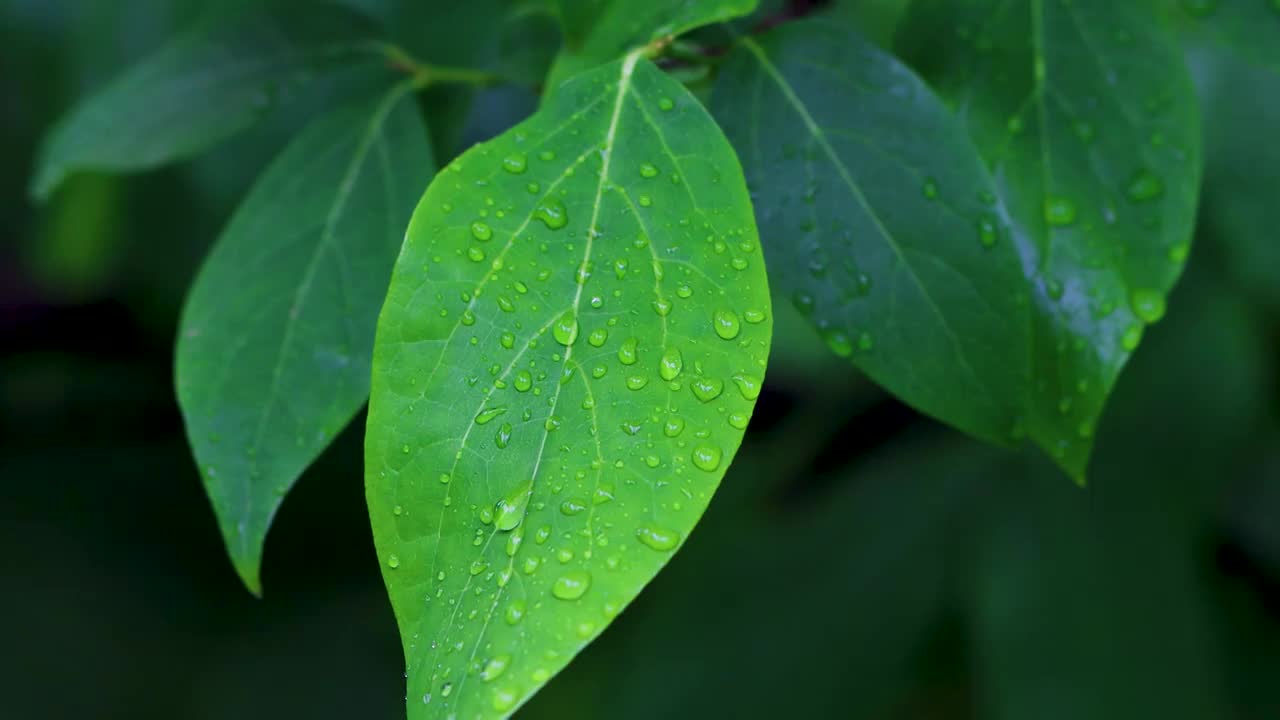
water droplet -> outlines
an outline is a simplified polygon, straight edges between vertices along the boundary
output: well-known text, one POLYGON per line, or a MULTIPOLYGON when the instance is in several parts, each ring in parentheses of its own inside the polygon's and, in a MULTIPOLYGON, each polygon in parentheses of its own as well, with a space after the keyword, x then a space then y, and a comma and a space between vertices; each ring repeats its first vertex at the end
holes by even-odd
POLYGON ((518 527, 524 519, 532 493, 532 480, 525 482, 497 501, 494 511, 494 523, 498 530, 505 531, 511 531, 518 527))
POLYGON ((451 694, 453 686, 451 682, 447 682, 442 685, 440 693, 442 697, 447 697, 451 694))
POLYGON ((732 378, 744 398, 750 401, 756 400, 759 396, 761 389, 761 383, 760 379, 754 376, 746 374, 738 374, 732 378))
POLYGON ((1126 351, 1131 352, 1135 351, 1138 347, 1142 339, 1144 326, 1140 324, 1131 324, 1124 332, 1121 339, 1122 346, 1126 351))
POLYGON ((671 98, 665 97, 659 98, 658 105, 661 111, 671 111, 674 107, 674 103, 671 98))
POLYGON ((567 516, 573 516, 579 514, 587 509, 586 501, 578 498, 570 498, 561 503, 560 509, 561 513, 567 516))
POLYGON ((723 383, 720 379, 702 377, 698 377, 690 383, 691 388, 694 394, 701 402, 706 403, 718 397, 723 392, 723 383))
POLYGON ((709 445, 699 445, 692 452, 691 458, 694 465, 700 469, 709 472, 713 472, 719 467, 722 456, 722 451, 717 447, 709 445))
POLYGON ((1181 263, 1185 262, 1189 255, 1190 247, 1189 243, 1179 243, 1169 248, 1168 256, 1171 261, 1177 263, 1181 263))
POLYGON ((741 328, 740 322, 737 314, 729 310, 717 310, 713 316, 713 326, 717 335, 723 339, 727 340, 731 340, 735 338, 739 335, 741 328))
POLYGON ((549 229, 558 230, 566 226, 568 222, 567 210, 559 200, 553 197, 544 199, 534 210, 533 217, 539 220, 549 229))
POLYGON ((617 353, 619 362, 625 365, 632 365, 636 363, 638 359, 638 338, 632 337, 623 342, 617 353))
POLYGON ((553 335, 556 341, 562 345, 567 346, 571 345, 576 341, 579 331, 579 325, 577 317, 573 310, 566 310, 553 325, 553 335))
POLYGON ((514 375, 513 384, 516 390, 520 392, 526 392, 530 390, 532 386, 532 376, 530 372, 526 370, 520 370, 514 375))
POLYGON ((484 561, 478 559, 473 561, 469 569, 470 575, 475 576, 484 572, 488 568, 488 564, 484 561))
POLYGON ((493 657, 485 664, 480 674, 483 681, 488 682, 493 680, 502 675, 510 664, 511 659, 510 655, 502 654, 493 657))
POLYGON ((495 435, 495 444, 500 449, 504 449, 509 446, 512 432, 512 426, 508 423, 503 423, 495 435))
POLYGON ((666 350, 662 356, 660 361, 659 372, 662 378, 667 381, 674 380, 681 372, 683 365, 682 354, 678 348, 672 347, 666 350))
POLYGON ((480 241, 487 241, 491 239, 492 235, 492 229, 486 223, 477 221, 471 224, 471 231, 474 238, 480 241))
POLYGON ((642 177, 647 178, 652 178, 658 175, 659 171, 655 166, 649 163, 642 163, 639 170, 642 177))
POLYGON ((508 625, 516 625, 522 620, 526 612, 526 601, 517 599, 508 604, 504 612, 505 620, 508 625))
POLYGON ((1166 310, 1165 298, 1160 292, 1150 289, 1139 288, 1132 291, 1130 298, 1130 304, 1135 314, 1146 324, 1151 324, 1161 320, 1166 310))
POLYGON ((488 423, 499 416, 504 414, 508 409, 504 406, 499 406, 488 408, 481 411, 475 418, 475 423, 479 425, 483 425, 488 423))
POLYGON ((1136 172, 1130 179, 1126 192, 1130 200, 1134 202, 1145 202, 1156 198, 1163 194, 1164 188, 1162 180, 1157 176, 1148 170, 1143 169, 1136 172))
POLYGON ((977 224, 978 234, 981 245, 985 247, 991 247, 996 244, 998 237, 998 231, 995 219, 987 215, 983 215, 978 219, 977 224))
POLYGON ((508 349, 512 349, 515 342, 515 337, 513 333, 504 331, 500 337, 500 343, 503 348, 508 349))
POLYGON ((669 315, 673 306, 670 300, 660 297, 653 301, 652 305, 655 311, 659 316, 664 317, 669 315))
POLYGON ((755 309, 748 309, 744 311, 743 318, 748 324, 758 324, 764 321, 766 317, 765 313, 761 310, 755 309))
POLYGON ((937 199, 939 192, 936 181, 932 178, 926 178, 926 179, 922 187, 922 193, 925 198, 930 200, 937 199))
POLYGON ((853 353, 853 344, 851 339, 845 332, 834 329, 824 333, 824 339, 831 350, 839 357, 850 357, 853 353))
POLYGON ((678 416, 669 416, 664 424, 663 430, 665 437, 674 438, 680 435, 685 427, 685 423, 684 419, 678 416))
POLYGON ((591 577, 588 572, 581 570, 574 570, 559 576, 554 582, 551 593, 558 599, 569 601, 580 599, 587 591, 591 583, 591 577))
POLYGON ((481 262, 486 258, 486 254, 482 248, 475 246, 473 246, 468 249, 467 254, 469 259, 474 262, 481 262))
POLYGON ((645 387, 648 382, 648 378, 640 375, 626 377, 625 383, 629 390, 639 390, 645 387))
POLYGON ((1044 199, 1043 210, 1045 221, 1051 226, 1062 227, 1071 225, 1077 220, 1077 210, 1075 205, 1071 200, 1058 196, 1049 196, 1044 199))
POLYGON ((749 416, 743 413, 735 412, 729 415, 727 419, 729 424, 736 429, 743 430, 749 425, 749 416))
POLYGON ((517 698, 515 692, 510 689, 503 688, 495 691, 492 700, 492 706, 495 711, 500 712, 504 712, 511 709, 515 705, 517 698))
POLYGON ((396 554, 392 554, 388 556, 387 563, 388 567, 392 569, 397 569, 400 565, 400 560, 396 554))
POLYGON ((681 536, 679 532, 654 525, 644 525, 636 529, 636 536, 641 543, 654 550, 661 551, 669 551, 674 549, 679 543, 681 536))
POLYGON ((521 174, 525 172, 527 167, 527 160, 524 154, 517 153, 508 156, 503 159, 502 164, 503 169, 509 173, 514 174, 521 174))

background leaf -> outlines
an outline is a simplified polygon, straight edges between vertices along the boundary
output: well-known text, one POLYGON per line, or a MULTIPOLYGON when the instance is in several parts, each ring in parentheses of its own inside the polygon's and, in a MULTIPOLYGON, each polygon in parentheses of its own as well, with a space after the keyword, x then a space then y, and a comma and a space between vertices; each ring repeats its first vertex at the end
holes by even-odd
POLYGON ((763 379, 771 328, 768 288, 745 185, 735 155, 706 111, 676 82, 634 53, 559 87, 540 112, 495 140, 466 152, 433 182, 414 217, 378 326, 366 447, 366 485, 374 535, 405 646, 410 718, 505 715, 515 709, 605 627, 662 567, 699 519, 739 445, 763 379))
POLYGON ((665 36, 677 36, 701 26, 725 21, 751 13, 760 0, 585 0, 581 6, 574 0, 561 0, 561 17, 567 43, 552 66, 546 85, 548 92, 582 70, 610 61, 633 49, 665 36))
POLYGON ((434 164, 423 124, 405 83, 372 100, 340 109, 314 122, 285 149, 255 185, 204 264, 186 302, 177 343, 176 384, 188 434, 233 563, 249 589, 260 594, 259 569, 263 539, 282 498, 305 467, 312 462, 362 405, 368 393, 374 323, 415 197, 432 175, 434 164))
POLYGON ((1272 0, 1163 0, 1162 5, 1173 14, 1175 22, 1191 37, 1202 43, 1210 43, 1251 63, 1280 72, 1280 4, 1272 0))
POLYGON ((370 26, 362 17, 340 7, 321 2, 307 4, 305 11, 270 3, 255 12, 211 22, 176 39, 73 110, 46 139, 31 190, 38 199, 46 198, 68 174, 82 170, 121 171, 146 169, 189 157, 244 129, 317 72, 335 64, 349 65, 365 55, 371 63, 382 58, 370 26))
POLYGON ((1128 358, 1138 345, 1145 325, 1158 320, 1188 254, 1200 176, 1200 134, 1193 90, 1175 37, 1138 3, 1116 3, 1105 0, 1003 2, 917 2, 898 34, 898 46, 953 105, 998 181, 1000 194, 1015 222, 1014 233, 1033 292, 1032 393, 1026 430, 1072 476, 1082 480, 1102 406, 1128 358))
POLYGON ((715 115, 743 158, 769 258, 773 284, 819 327, 831 348, 908 403, 989 441, 1008 444, 1026 398, 1030 322, 1020 264, 991 180, 966 135, 932 92, 908 69, 854 33, 820 21, 802 21, 781 26, 758 40, 746 37, 722 67, 713 102, 715 115))

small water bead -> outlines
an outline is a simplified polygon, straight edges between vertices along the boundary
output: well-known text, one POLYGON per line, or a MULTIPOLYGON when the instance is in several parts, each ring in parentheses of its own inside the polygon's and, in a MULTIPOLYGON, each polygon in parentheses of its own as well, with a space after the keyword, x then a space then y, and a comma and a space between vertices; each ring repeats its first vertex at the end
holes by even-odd
POLYGON ((441 484, 447 484, 450 482, 451 478, 450 474, 446 473, 441 473, 438 479, 441 484))
POLYGON ((709 402, 720 396, 723 391, 723 381, 715 378, 698 377, 691 382, 690 386, 694 395, 703 403, 709 402))
POLYGON ((683 284, 678 286, 676 292, 677 296, 682 299, 687 299, 692 296, 693 292, 692 288, 687 285, 683 284))
POLYGON ((533 218, 540 220, 548 229, 558 230, 566 226, 568 222, 568 216, 566 208, 558 199, 551 197, 543 199, 533 212, 533 218))
POLYGON ((526 601, 518 599, 509 603, 506 607, 504 613, 504 619, 508 625, 516 625, 524 618, 526 611, 526 601))
POLYGON ((632 365, 636 363, 638 359, 638 338, 632 337, 624 341, 620 347, 617 354, 620 363, 624 365, 632 365))
POLYGON ((521 174, 525 172, 527 168, 527 159, 525 155, 520 153, 510 155, 504 158, 502 162, 502 166, 505 171, 512 174, 521 174))
POLYGON ((509 332, 503 332, 500 337, 500 343, 503 348, 508 349, 513 349, 515 342, 515 337, 513 333, 509 332))
POLYGON ((580 599, 588 590, 591 583, 591 576, 587 571, 577 570, 560 575, 554 582, 552 588, 552 595, 561 600, 570 601, 580 599))
POLYGON ((671 111, 674 107, 674 103, 672 99, 667 97, 663 97, 659 99, 658 104, 659 109, 663 111, 671 111))
POLYGON ((531 194, 536 194, 540 192, 541 188, 540 184, 536 182, 531 182, 526 185, 526 190, 531 194))
POLYGON ((983 247, 992 247, 996 244, 998 237, 998 227, 994 218, 987 215, 983 215, 978 219, 977 224, 978 235, 980 243, 983 247))
POLYGON ((393 509, 393 514, 396 516, 400 516, 404 513, 402 505, 395 505, 393 509))
POLYGON ((646 195, 641 195, 639 198, 639 203, 641 207, 652 207, 652 200, 650 196, 646 195))
POLYGON ((660 375, 664 380, 669 381, 674 380, 681 373, 683 366, 683 360, 681 352, 678 348, 672 347, 666 350, 660 359, 659 370, 660 375))
POLYGON ((1140 288, 1132 291, 1130 298, 1130 305, 1136 315, 1146 324, 1151 324, 1160 320, 1166 312, 1165 296, 1156 290, 1140 288))
POLYGON ((730 425, 736 429, 741 430, 745 430, 749 423, 749 416, 743 413, 735 412, 728 416, 727 420, 730 425))
POLYGON ((713 316, 713 326, 717 335, 723 339, 727 340, 731 340, 735 338, 740 334, 741 328, 740 321, 736 313, 730 310, 717 310, 713 316))
POLYGON ((486 223, 477 221, 472 223, 471 228, 472 235, 476 240, 483 241, 487 241, 491 239, 493 233, 491 228, 486 223))
POLYGON ((510 313, 515 311, 515 306, 511 299, 503 295, 497 297, 496 301, 500 309, 504 312, 510 313))
POLYGON ((691 458, 694 465, 700 469, 709 472, 713 472, 719 467, 722 457, 722 451, 717 447, 709 445, 699 445, 692 450, 691 458))
POLYGON ((468 249, 467 254, 469 259, 474 262, 481 262, 485 260, 486 255, 483 249, 477 246, 473 246, 468 249))
POLYGON ((843 358, 847 358, 852 356, 854 348, 852 339, 844 331, 832 329, 823 334, 823 338, 830 349, 838 356, 843 358))
POLYGON ((539 153, 539 158, 544 161, 549 161, 554 160, 556 156, 554 152, 549 150, 545 150, 539 153))
POLYGON ((1130 200, 1136 203, 1149 201, 1157 198, 1163 194, 1164 186, 1161 179, 1148 170, 1143 169, 1136 172, 1130 179, 1126 192, 1130 200))
POLYGON ((590 345, 597 348, 602 346, 607 341, 608 333, 607 329, 603 328, 597 328, 588 335, 587 340, 590 345))
POLYGON ((634 391, 642 389, 647 386, 649 381, 647 377, 640 375, 626 377, 625 383, 627 388, 634 391))
POLYGON ((642 163, 639 170, 641 176, 645 178, 651 178, 655 177, 659 174, 659 170, 653 165, 649 163, 642 163))
POLYGON ((652 306, 655 312, 661 317, 665 317, 669 315, 673 306, 671 301, 665 298, 659 298, 654 300, 652 306))
POLYGON ((1073 201, 1060 196, 1049 196, 1044 199, 1043 208, 1044 219, 1050 226, 1061 227, 1069 226, 1075 223, 1077 218, 1077 210, 1073 201))
POLYGON ((926 179, 922 187, 922 194, 926 199, 933 200, 937 198, 939 193, 938 187, 936 181, 932 178, 926 178, 926 179))
POLYGON ((557 320, 552 327, 554 339, 563 346, 570 346, 576 341, 579 331, 579 325, 576 313, 572 310, 566 310, 557 320))
POLYGON ((579 514, 587 509, 586 501, 578 498, 570 498, 561 503, 560 508, 561 513, 567 516, 573 516, 579 514))
POLYGON ((641 543, 656 551, 671 551, 679 544, 681 537, 680 532, 653 525, 644 525, 637 528, 636 537, 641 543))
POLYGON ((400 565, 400 560, 396 554, 392 554, 388 556, 387 563, 388 567, 392 569, 397 569, 400 565))
POLYGON ((746 309, 743 314, 743 319, 749 324, 758 324, 762 322, 766 319, 766 315, 762 310, 756 309, 746 309))
POLYGON ((509 710, 515 705, 517 698, 516 693, 510 689, 503 688, 495 691, 492 698, 492 706, 495 711, 500 712, 504 712, 509 710))
POLYGON ((507 409, 505 406, 498 406, 485 409, 478 413, 475 418, 475 423, 479 425, 484 425, 490 422, 494 419, 506 413, 507 409))

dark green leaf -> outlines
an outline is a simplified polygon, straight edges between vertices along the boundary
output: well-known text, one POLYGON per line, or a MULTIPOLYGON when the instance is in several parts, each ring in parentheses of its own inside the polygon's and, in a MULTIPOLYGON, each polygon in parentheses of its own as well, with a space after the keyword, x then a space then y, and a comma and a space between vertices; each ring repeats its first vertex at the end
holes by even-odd
POLYGON ((732 150, 708 114, 680 85, 634 53, 560 86, 539 113, 498 138, 466 152, 434 181, 416 212, 379 321, 366 445, 366 485, 374 535, 405 647, 410 718, 501 716, 514 710, 606 626, 660 569, 697 522, 737 449, 763 379, 771 331, 768 287, 745 183, 732 150))
POLYGON ((561 0, 561 18, 568 43, 551 69, 546 85, 549 91, 582 70, 610 61, 633 49, 662 38, 680 35, 698 27, 743 16, 753 11, 760 0, 585 0, 561 0))
POLYGON ((1273 71, 1280 71, 1280 0, 1161 0, 1174 11, 1177 23, 1194 38, 1211 42, 1254 64, 1268 68, 1273 71))
POLYGON ((758 41, 747 38, 723 66, 712 104, 717 118, 743 156, 769 258, 773 284, 819 326, 833 351, 852 360, 878 382, 913 405, 984 439, 1008 444, 1026 394, 1030 325, 1020 261, 992 183, 969 139, 934 95, 906 68, 855 34, 823 22, 803 21, 782 26, 758 41))
POLYGON ((378 62, 382 54, 367 23, 359 15, 325 3, 314 3, 304 13, 288 12, 272 4, 251 14, 215 22, 181 36, 73 110, 46 139, 31 189, 36 198, 46 198, 68 174, 86 169, 111 172, 147 169, 188 157, 244 129, 318 71, 332 65, 361 61, 378 62))
POLYGON ((1147 13, 1142 3, 1118 3, 1107 0, 1033 0, 1026 2, 917 2, 897 38, 909 57, 951 102, 998 181, 1001 196, 1016 224, 1014 232, 1030 284, 1034 323, 1031 372, 1036 379, 1026 418, 1028 433, 1074 478, 1082 482, 1095 428, 1106 399, 1147 324, 1159 319, 1188 254, 1200 180, 1201 142, 1194 92, 1175 36, 1147 13))
POLYGON ((296 479, 363 404, 368 392, 374 325, 411 210, 434 165, 423 125, 410 96, 411 86, 402 84, 374 100, 334 111, 313 123, 286 148, 251 190, 201 270, 184 310, 177 347, 177 389, 190 440, 235 568, 251 591, 261 592, 258 576, 263 539, 282 498, 296 479))

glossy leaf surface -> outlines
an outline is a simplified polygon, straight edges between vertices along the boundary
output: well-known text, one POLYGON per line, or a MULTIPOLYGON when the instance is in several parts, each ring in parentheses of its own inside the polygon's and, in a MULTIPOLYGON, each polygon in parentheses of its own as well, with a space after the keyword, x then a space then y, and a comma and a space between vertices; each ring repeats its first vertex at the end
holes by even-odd
POLYGON ((911 71, 857 35, 826 22, 806 21, 785 25, 757 41, 747 37, 722 68, 712 104, 717 118, 743 157, 772 271, 772 283, 821 329, 830 347, 910 404, 992 442, 1007 442, 1025 395, 1030 326, 1019 259, 989 177, 973 145, 943 105, 911 71))
POLYGON ((743 16, 753 11, 760 0, 582 0, 560 0, 560 15, 566 38, 566 46, 552 67, 546 86, 550 90, 582 70, 613 60, 634 49, 668 36, 676 36, 698 27, 743 16))
POLYGON ((375 320, 416 198, 431 177, 434 165, 424 126, 411 99, 410 86, 402 84, 379 97, 323 115, 293 141, 259 179, 206 260, 186 302, 177 343, 176 375, 178 395, 188 434, 233 563, 249 590, 260 594, 259 569, 263 540, 276 510, 291 485, 359 409, 367 397, 375 320))
POLYGON ((271 4, 243 16, 208 23, 179 37, 74 109, 46 138, 31 191, 42 200, 70 173, 88 170, 114 172, 148 169, 189 157, 246 128, 299 85, 329 66, 380 61, 381 55, 369 23, 349 10, 323 2, 308 4, 304 14, 271 4))
POLYGON ((950 102, 998 181, 999 193, 1015 222, 1014 236, 1022 255, 1035 318, 1032 351, 1033 394, 1028 405, 1026 430, 1074 479, 1083 480, 1093 434, 1106 399, 1131 353, 1138 347, 1145 325, 1159 320, 1187 256, 1194 223, 1201 170, 1201 139, 1194 92, 1174 33, 1149 15, 1141 3, 1116 3, 1105 0, 1035 0, 1026 3, 978 2, 917 2, 897 37, 904 52, 950 102))
POLYGON ((744 180, 734 153, 706 111, 680 84, 634 53, 563 84, 536 115, 491 142, 473 148, 440 173, 416 211, 378 326, 366 446, 366 488, 375 539, 405 647, 409 718, 502 716, 512 712, 602 630, 666 563, 699 519, 738 447, 763 381, 772 323, 765 269, 744 180))

